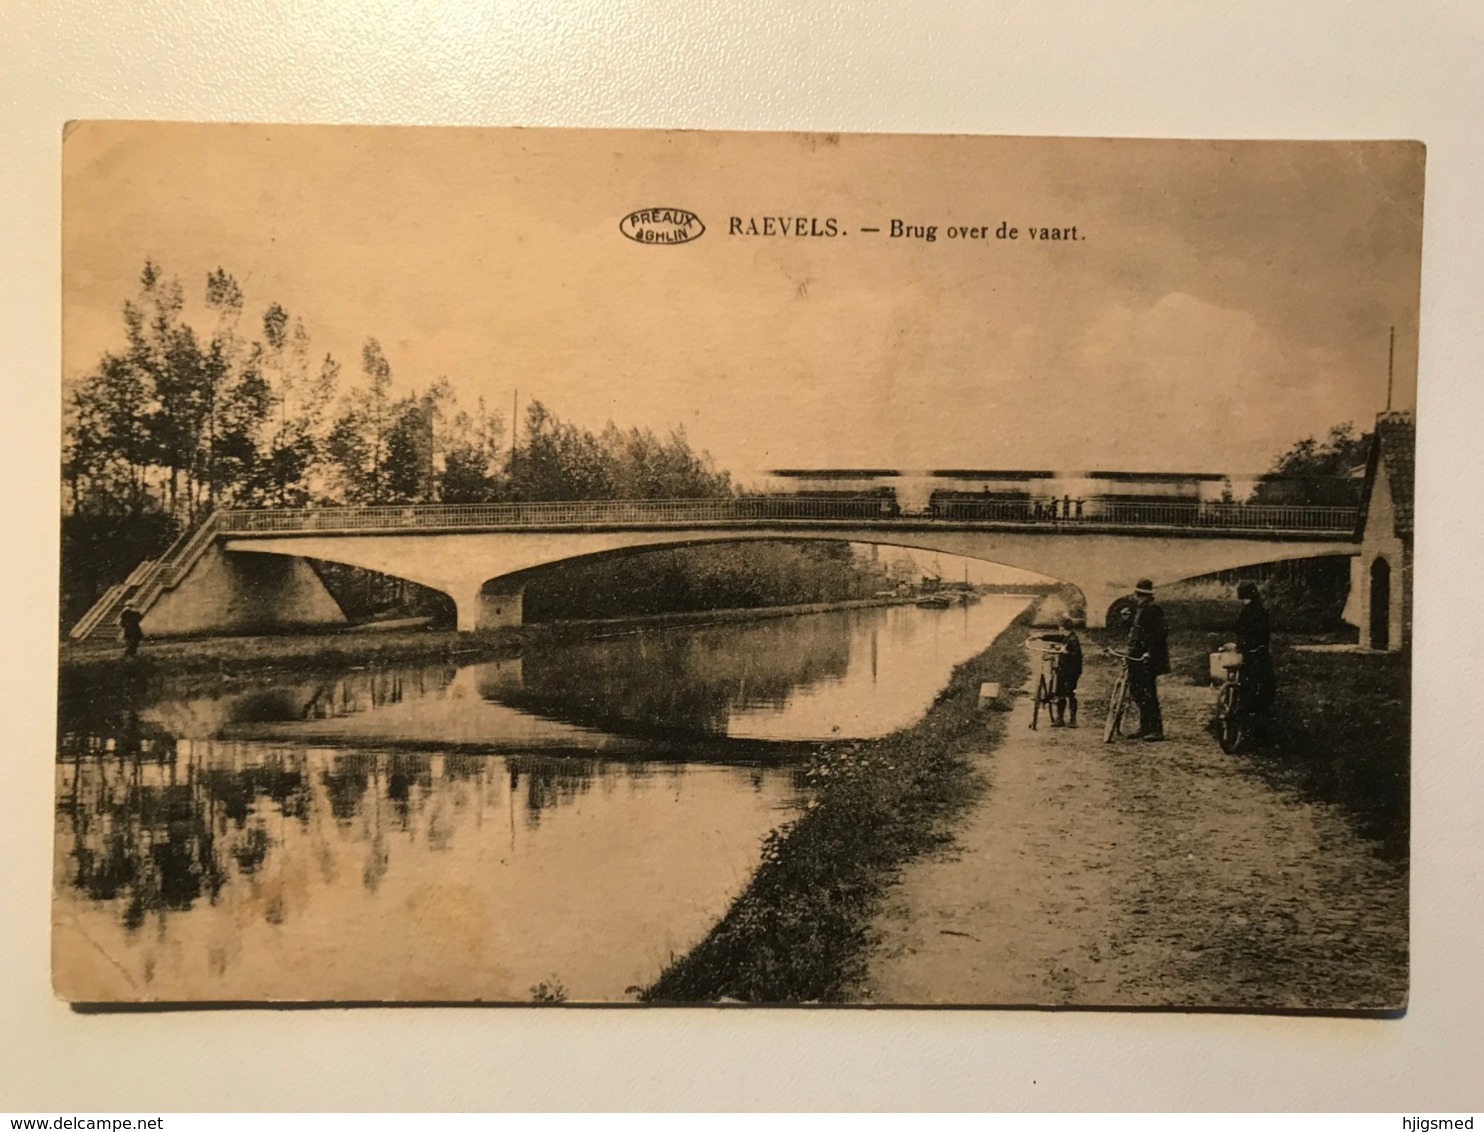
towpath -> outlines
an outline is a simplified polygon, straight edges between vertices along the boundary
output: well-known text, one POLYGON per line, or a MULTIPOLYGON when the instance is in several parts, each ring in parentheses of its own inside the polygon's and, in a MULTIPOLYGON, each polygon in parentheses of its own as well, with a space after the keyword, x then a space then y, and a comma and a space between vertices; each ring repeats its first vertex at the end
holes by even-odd
POLYGON ((1242 765, 1252 755, 1225 755, 1206 731, 1213 690, 1168 677, 1160 682, 1169 740, 1160 745, 1127 740, 1103 744, 1101 722, 1112 664, 1092 662, 1083 678, 1082 728, 1028 730, 1030 699, 1018 699, 1002 743, 979 758, 988 789, 956 827, 953 846, 907 866, 877 917, 866 977, 855 998, 861 1002, 1376 1009, 1401 1006, 1407 994, 1407 895, 1405 863, 1382 860, 1337 810, 1268 786, 1242 765))

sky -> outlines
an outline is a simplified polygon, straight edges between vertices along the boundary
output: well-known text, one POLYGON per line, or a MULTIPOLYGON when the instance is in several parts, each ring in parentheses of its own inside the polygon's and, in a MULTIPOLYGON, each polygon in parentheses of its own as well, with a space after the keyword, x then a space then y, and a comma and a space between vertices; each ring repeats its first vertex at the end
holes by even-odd
POLYGON ((581 424, 685 428, 690 440, 747 483, 771 468, 1004 468, 1258 472, 1295 441, 1348 419, 1364 426, 1387 404, 1388 328, 1396 327, 1393 407, 1411 408, 1415 396, 1423 154, 1416 143, 1189 142, 932 136, 92 123, 71 126, 63 148, 64 379, 74 379, 123 342, 121 310, 147 257, 178 278, 198 305, 208 271, 224 266, 244 288, 247 333, 272 301, 303 319, 316 352, 332 352, 355 378, 365 337, 380 339, 402 391, 448 377, 463 401, 481 397, 507 415, 515 393, 581 424), (626 240, 618 226, 629 212, 661 205, 691 210, 707 229, 685 245, 653 247, 626 240), (840 237, 729 235, 730 217, 833 217, 840 237), (935 241, 890 236, 892 220, 937 228, 935 241), (1076 226, 1078 240, 1031 241, 1028 228, 1076 226), (982 226, 989 238, 949 239, 949 225, 982 226), (1018 240, 993 238, 1001 223, 1020 230, 1018 240))

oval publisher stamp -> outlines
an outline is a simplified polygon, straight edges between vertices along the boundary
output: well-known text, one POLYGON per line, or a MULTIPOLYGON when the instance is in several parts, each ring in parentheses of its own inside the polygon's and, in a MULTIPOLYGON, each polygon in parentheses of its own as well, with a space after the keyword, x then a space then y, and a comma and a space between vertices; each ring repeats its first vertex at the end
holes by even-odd
POLYGON ((707 230, 698 216, 689 210, 672 207, 651 207, 633 211, 623 218, 619 226, 621 233, 629 239, 642 244, 664 245, 685 244, 698 238, 707 230))

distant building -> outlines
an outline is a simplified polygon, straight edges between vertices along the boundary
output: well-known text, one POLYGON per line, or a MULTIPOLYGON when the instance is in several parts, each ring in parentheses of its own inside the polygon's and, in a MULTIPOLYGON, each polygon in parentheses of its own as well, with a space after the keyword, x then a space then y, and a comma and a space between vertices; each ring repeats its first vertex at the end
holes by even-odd
POLYGON ((1411 647, 1412 607, 1415 429, 1412 415, 1406 411, 1379 414, 1365 470, 1359 518, 1360 553, 1352 562, 1350 599, 1347 603, 1347 618, 1359 626, 1361 647, 1383 651, 1396 651, 1411 647))

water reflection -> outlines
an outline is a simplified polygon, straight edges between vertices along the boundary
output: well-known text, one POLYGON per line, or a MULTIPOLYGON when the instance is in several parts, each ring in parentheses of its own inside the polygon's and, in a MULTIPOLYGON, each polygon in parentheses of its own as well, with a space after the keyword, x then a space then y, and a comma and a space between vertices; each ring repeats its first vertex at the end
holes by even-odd
MULTIPOLYGON (((60 766, 58 812, 71 843, 70 885, 97 901, 119 901, 126 926, 139 927, 146 913, 190 909, 199 898, 214 899, 229 878, 256 874, 282 839, 283 822, 307 827, 316 801, 322 801, 329 817, 359 840, 376 843, 383 828, 420 834, 433 852, 450 848, 455 827, 443 805, 459 811, 494 794, 495 778, 503 776, 509 811, 534 830, 545 812, 585 795, 600 776, 642 780, 655 772, 643 763, 607 764, 596 760, 515 756, 499 759, 468 755, 413 755, 401 753, 282 751, 248 745, 187 742, 179 753, 159 758, 104 752, 64 760, 60 766)), ((746 775, 755 792, 769 779, 761 767, 746 775)), ((374 888, 379 869, 366 873, 366 886, 374 888)))
POLYGON ((646 632, 571 645, 558 650, 534 651, 526 657, 519 683, 498 679, 481 665, 478 673, 479 693, 487 699, 584 727, 640 733, 662 730, 712 736, 727 736, 732 717, 746 704, 782 709, 796 691, 821 681, 842 679, 850 669, 860 614, 835 613, 760 622, 646 632))
POLYGON ((527 654, 519 681, 478 669, 479 691, 483 698, 585 728, 631 734, 688 732, 697 735, 776 741, 815 741, 844 737, 878 737, 909 723, 925 710, 955 664, 982 650, 1024 606, 1024 599, 1008 596, 944 611, 897 607, 844 611, 777 620, 642 633, 527 654))
POLYGON ((1021 606, 1011 603, 990 617, 975 611, 869 611, 625 637, 527 653, 523 661, 342 672, 322 677, 181 686, 129 675, 113 682, 64 674, 59 729, 54 967, 59 990, 80 999, 447 998, 526 999, 533 984, 556 977, 579 999, 619 999, 700 938, 747 881, 763 837, 794 812, 801 793, 792 768, 758 762, 736 738, 827 734, 842 721, 866 735, 921 712, 956 660, 985 646, 1021 606))
MULTIPOLYGON (((736 745, 695 747, 702 740, 808 741, 883 735, 919 717, 946 681, 953 665, 982 649, 1024 605, 1020 598, 998 598, 950 610, 921 610, 911 607, 856 610, 739 624, 671 628, 566 645, 528 648, 524 657, 457 667, 445 664, 343 672, 238 688, 146 688, 135 700, 139 728, 151 735, 252 740, 429 745, 475 750, 555 750, 721 760, 761 756, 736 745)), ((81 699, 96 713, 103 705, 89 690, 81 699)))
POLYGON ((88 999, 433 998, 524 1000, 540 980, 558 977, 576 999, 622 999, 626 988, 650 981, 669 958, 697 941, 746 882, 763 836, 795 810, 794 772, 775 768, 662 765, 583 758, 356 751, 181 740, 169 758, 101 751, 62 760, 58 769, 57 981, 64 993, 88 999))

